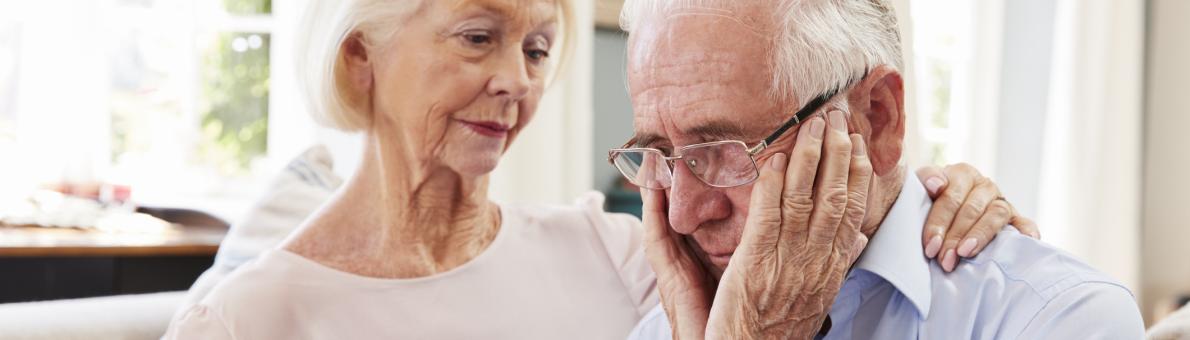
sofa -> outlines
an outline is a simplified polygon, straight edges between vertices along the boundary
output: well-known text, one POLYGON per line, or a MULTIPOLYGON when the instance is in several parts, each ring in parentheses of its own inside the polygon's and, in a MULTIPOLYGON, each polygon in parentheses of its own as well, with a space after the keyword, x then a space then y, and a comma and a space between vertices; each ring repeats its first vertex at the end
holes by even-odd
POLYGON ((324 147, 317 146, 307 150, 289 163, 283 171, 275 177, 247 214, 237 223, 232 224, 218 251, 214 264, 201 275, 187 291, 183 291, 47 301, 0 304, 0 339, 111 339, 115 340, 158 339, 163 335, 172 317, 198 302, 224 277, 265 250, 275 247, 281 242, 312 212, 323 203, 343 181, 334 173, 331 155, 324 147))

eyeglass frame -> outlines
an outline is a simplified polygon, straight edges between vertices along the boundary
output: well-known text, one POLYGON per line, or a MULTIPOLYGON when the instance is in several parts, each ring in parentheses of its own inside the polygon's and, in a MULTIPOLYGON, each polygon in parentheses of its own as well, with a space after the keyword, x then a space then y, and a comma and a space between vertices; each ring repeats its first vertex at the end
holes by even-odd
MULTIPOLYGON (((630 176, 615 164, 615 158, 619 153, 628 152, 642 152, 655 151, 661 154, 662 160, 666 162, 672 178, 675 166, 673 161, 683 159, 685 150, 721 144, 740 144, 745 148, 753 165, 753 169, 757 174, 751 179, 744 183, 733 185, 717 185, 709 183, 699 176, 694 176, 708 186, 719 188, 728 188, 745 185, 753 182, 758 178, 758 168, 756 164, 756 155, 763 151, 791 128, 811 118, 810 116, 820 109, 836 95, 855 82, 850 80, 847 85, 828 91, 816 97, 796 112, 793 116, 767 137, 759 142, 755 146, 749 147, 745 142, 738 140, 721 140, 688 145, 677 148, 673 152, 676 156, 669 156, 655 148, 628 148, 622 147, 609 150, 608 157, 608 162, 614 167, 626 178, 633 182, 630 176)), ((856 80, 866 78, 868 71, 867 70, 856 80)), ((628 146, 635 142, 635 137, 623 145, 628 146)))

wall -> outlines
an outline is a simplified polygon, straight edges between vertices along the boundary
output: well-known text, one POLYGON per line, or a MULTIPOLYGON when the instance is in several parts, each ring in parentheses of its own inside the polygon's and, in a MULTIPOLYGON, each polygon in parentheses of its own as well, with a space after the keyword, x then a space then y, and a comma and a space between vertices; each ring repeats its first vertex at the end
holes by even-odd
POLYGON ((1143 309, 1149 322, 1153 322, 1151 313, 1157 301, 1175 294, 1190 294, 1190 255, 1186 252, 1190 243, 1190 213, 1187 196, 1190 191, 1190 181, 1186 180, 1187 170, 1190 166, 1190 135, 1184 132, 1190 125, 1190 111, 1186 103, 1187 87, 1186 82, 1190 77, 1190 24, 1185 18, 1190 12, 1190 1, 1178 0, 1152 0, 1149 4, 1148 14, 1149 24, 1148 28, 1145 141, 1142 248, 1143 309))
POLYGON ((619 147, 632 136, 632 109, 627 90, 626 71, 626 34, 618 30, 601 29, 596 30, 594 42, 593 107, 594 123, 593 140, 591 152, 593 171, 593 185, 596 190, 607 190, 620 176, 617 170, 607 162, 607 149, 619 147))
POLYGON ((1041 163, 1041 145, 1047 104, 1055 12, 1055 0, 1005 0, 1003 9, 1002 62, 998 126, 996 140, 996 160, 995 179, 1004 194, 1023 215, 1036 218, 1037 214, 1039 178, 1041 163))

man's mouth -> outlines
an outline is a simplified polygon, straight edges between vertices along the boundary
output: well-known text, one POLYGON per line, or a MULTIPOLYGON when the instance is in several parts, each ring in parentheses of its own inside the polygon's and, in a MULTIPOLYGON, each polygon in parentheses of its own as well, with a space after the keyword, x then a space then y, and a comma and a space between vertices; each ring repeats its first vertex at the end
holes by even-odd
POLYGON ((720 267, 726 267, 728 264, 734 252, 727 252, 725 253, 707 253, 707 256, 710 261, 713 264, 720 267))

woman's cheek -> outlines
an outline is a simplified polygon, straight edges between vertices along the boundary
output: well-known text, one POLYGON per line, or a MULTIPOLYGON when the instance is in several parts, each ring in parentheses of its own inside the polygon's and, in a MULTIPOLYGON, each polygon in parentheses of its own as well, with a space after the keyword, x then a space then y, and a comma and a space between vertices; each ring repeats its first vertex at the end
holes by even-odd
POLYGON ((538 105, 541 98, 541 93, 540 89, 536 89, 523 100, 518 103, 516 107, 517 113, 517 121, 515 131, 510 135, 505 147, 506 150, 511 145, 522 129, 530 124, 537 113, 538 105))

